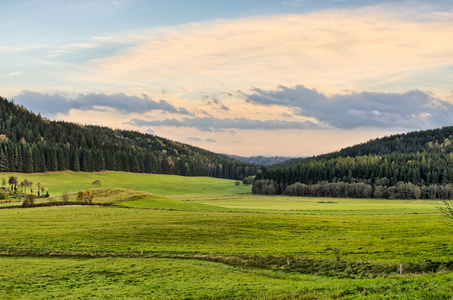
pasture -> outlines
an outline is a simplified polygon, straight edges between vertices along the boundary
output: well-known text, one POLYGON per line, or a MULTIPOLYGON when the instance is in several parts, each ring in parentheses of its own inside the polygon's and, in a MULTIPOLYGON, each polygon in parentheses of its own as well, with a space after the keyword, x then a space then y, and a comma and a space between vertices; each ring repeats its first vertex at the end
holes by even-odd
POLYGON ((14 174, 20 180, 24 178, 47 187, 54 201, 66 190, 73 197, 78 190, 93 189, 95 203, 113 203, 115 206, 79 206, 0 209, 0 267, 3 271, 0 277, 0 298, 81 298, 232 299, 312 299, 349 298, 366 297, 371 299, 398 298, 448 299, 452 297, 451 268, 453 241, 449 238, 453 232, 448 219, 440 215, 436 202, 426 201, 304 198, 257 196, 250 193, 250 186, 236 186, 233 181, 220 179, 122 173, 118 172, 86 173, 63 172, 39 174, 14 174), (103 187, 95 188, 90 183, 100 179, 103 187))

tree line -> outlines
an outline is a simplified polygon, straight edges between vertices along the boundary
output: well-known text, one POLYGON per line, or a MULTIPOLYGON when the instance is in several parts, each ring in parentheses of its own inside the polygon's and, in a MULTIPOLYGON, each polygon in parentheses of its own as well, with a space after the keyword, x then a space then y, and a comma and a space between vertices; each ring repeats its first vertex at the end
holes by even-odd
POLYGON ((21 172, 25 173, 68 170, 89 172, 96 171, 111 170, 142 173, 170 174, 188 176, 207 176, 240 180, 248 176, 256 174, 259 169, 256 165, 245 163, 196 147, 148 134, 126 130, 115 130, 105 127, 77 124, 58 121, 51 121, 33 113, 11 101, 0 97, 0 172, 21 172))
POLYGON ((429 152, 430 153, 442 153, 447 154, 453 152, 453 126, 448 126, 440 128, 425 130, 399 134, 373 139, 367 142, 344 148, 338 151, 311 157, 299 159, 293 159, 283 164, 288 165, 300 162, 308 162, 314 160, 328 160, 340 157, 352 157, 372 155, 376 155, 381 156, 396 153, 402 154, 421 153, 429 152))
POLYGON ((452 191, 449 186, 450 180, 449 176, 453 162, 453 153, 448 154, 433 152, 406 154, 395 153, 384 155, 371 155, 352 157, 339 157, 330 159, 312 160, 306 162, 300 161, 294 165, 287 165, 268 168, 265 172, 258 174, 253 186, 253 192, 259 194, 282 194, 298 196, 350 197, 357 198, 383 198, 406 199, 441 199, 445 197, 453 197, 452 191))

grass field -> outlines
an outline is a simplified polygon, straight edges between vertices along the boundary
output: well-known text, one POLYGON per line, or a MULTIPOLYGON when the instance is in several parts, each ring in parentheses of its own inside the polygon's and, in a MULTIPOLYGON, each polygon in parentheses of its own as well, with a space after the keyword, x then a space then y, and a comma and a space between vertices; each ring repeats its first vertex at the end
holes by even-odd
POLYGON ((117 172, 85 173, 17 174, 19 181, 25 178, 48 188, 52 196, 60 195, 65 191, 72 193, 92 187, 91 183, 98 178, 102 181, 102 188, 93 188, 96 203, 114 203, 116 206, 79 206, 0 209, 0 299, 57 298, 108 298, 203 299, 242 298, 249 299, 354 299, 360 297, 372 299, 451 299, 453 286, 448 262, 452 261, 453 240, 449 238, 453 232, 448 220, 440 214, 436 203, 427 201, 300 198, 257 196, 250 193, 250 187, 234 185, 234 181, 206 178, 135 174, 117 172), (298 259, 310 259, 324 266, 310 271, 290 267, 290 257, 296 263, 298 259), (409 271, 411 266, 433 266, 432 262, 445 262, 428 273, 409 271), (378 266, 400 266, 404 268, 402 276, 397 270, 381 273, 378 266), (288 260, 288 265, 276 263, 272 257, 288 260), (366 264, 372 265, 366 272, 355 270, 366 264), (333 267, 345 268, 341 272, 333 271, 333 267), (252 264, 259 260, 268 265, 252 264))
POLYGON ((2 271, 0 275, 0 298, 21 299, 86 299, 90 298, 105 299, 268 299, 353 299, 361 298, 376 299, 448 299, 453 278, 450 274, 439 274, 411 277, 368 279, 340 279, 309 275, 294 274, 276 271, 246 268, 195 260, 168 259, 112 258, 80 259, 65 258, 6 257, 1 259, 2 271))

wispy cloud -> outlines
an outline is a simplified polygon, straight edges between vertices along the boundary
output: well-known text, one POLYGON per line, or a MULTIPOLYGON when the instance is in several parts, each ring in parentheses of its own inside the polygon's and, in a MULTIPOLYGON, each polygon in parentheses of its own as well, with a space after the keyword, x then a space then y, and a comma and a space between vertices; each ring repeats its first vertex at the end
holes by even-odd
POLYGON ((22 74, 24 72, 20 71, 16 71, 18 72, 12 72, 7 74, 7 76, 18 76, 22 74))
POLYGON ((402 19, 395 13, 379 7, 373 7, 347 11, 337 10, 299 15, 272 16, 207 22, 152 30, 133 35, 134 44, 120 53, 106 58, 92 60, 90 73, 85 78, 98 84, 116 82, 134 84, 139 81, 144 85, 154 85, 158 81, 166 88, 185 86, 193 91, 205 87, 216 93, 221 83, 237 89, 244 89, 253 85, 268 88, 283 83, 290 86, 303 83, 309 86, 321 87, 330 92, 338 92, 345 89, 364 90, 368 87, 375 89, 391 87, 385 79, 391 77, 399 84, 397 92, 425 84, 420 75, 434 68, 453 64, 453 14, 446 13, 441 17, 420 21, 408 18, 402 19))
POLYGON ((184 108, 174 106, 165 100, 156 101, 149 98, 146 94, 141 97, 133 96, 129 96, 122 94, 107 95, 103 94, 79 94, 74 97, 70 97, 63 94, 44 94, 26 91, 14 98, 17 104, 21 104, 35 112, 54 115, 59 113, 68 114, 71 109, 86 110, 94 110, 104 108, 110 108, 125 114, 134 113, 144 113, 155 110, 159 110, 171 113, 186 115, 191 114, 184 108))
POLYGON ((186 139, 190 142, 201 142, 201 139, 197 137, 189 137, 186 139))
POLYGON ((49 46, 41 44, 27 44, 29 45, 11 46, 0 46, 0 52, 6 52, 13 53, 29 51, 33 51, 42 49, 49 48, 49 46))
POLYGON ((277 120, 256 120, 244 118, 235 118, 233 119, 229 118, 223 119, 211 117, 198 117, 194 118, 184 118, 181 120, 174 119, 158 120, 153 120, 133 119, 127 124, 140 127, 150 126, 167 127, 191 127, 196 128, 202 131, 223 131, 227 129, 232 129, 253 130, 257 129, 268 130, 295 129, 302 129, 317 128, 318 125, 308 121, 304 122, 277 120))

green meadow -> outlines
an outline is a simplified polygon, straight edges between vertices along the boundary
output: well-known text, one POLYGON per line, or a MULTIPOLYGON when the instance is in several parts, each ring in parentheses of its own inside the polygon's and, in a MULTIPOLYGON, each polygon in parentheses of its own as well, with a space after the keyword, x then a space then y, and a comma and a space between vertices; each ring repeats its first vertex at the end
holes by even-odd
POLYGON ((57 172, 41 174, 1 174, 5 179, 13 175, 48 188, 51 197, 38 202, 59 201, 65 191, 73 201, 77 191, 93 189, 94 203, 111 205, 38 207, 32 208, 4 208, 21 202, 0 204, 0 221, 0 299, 98 298, 149 299, 357 299, 449 299, 453 296, 452 271, 453 229, 449 220, 440 214, 437 202, 427 201, 314 198, 293 198, 281 196, 257 196, 250 193, 250 186, 236 186, 234 181, 211 178, 189 177, 112 172, 90 173, 57 172), (101 180, 102 187, 92 186, 94 180, 101 180))

